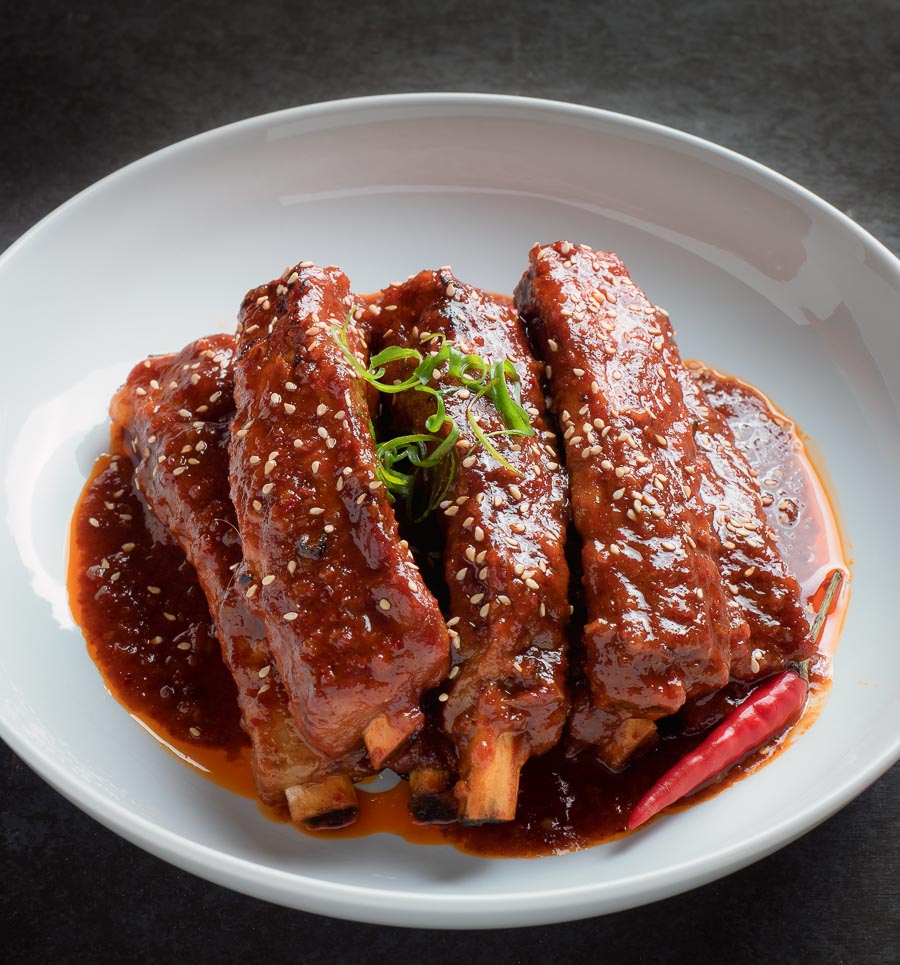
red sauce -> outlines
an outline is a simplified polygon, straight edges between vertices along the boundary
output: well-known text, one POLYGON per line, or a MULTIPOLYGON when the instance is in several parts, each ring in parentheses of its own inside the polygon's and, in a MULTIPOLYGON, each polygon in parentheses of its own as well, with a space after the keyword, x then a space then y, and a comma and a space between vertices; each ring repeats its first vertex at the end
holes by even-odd
MULTIPOLYGON (((209 779, 247 797, 255 797, 246 736, 241 731, 234 684, 221 659, 205 599, 185 555, 145 513, 131 487, 131 462, 114 442, 111 453, 99 457, 73 515, 68 583, 73 616, 84 631, 89 651, 114 697, 167 747, 209 779)), ((628 813, 651 784, 680 757, 701 741, 704 732, 746 695, 750 687, 734 684, 660 723, 660 744, 616 774, 586 752, 569 759, 562 745, 527 763, 522 771, 517 816, 511 823, 476 827, 416 825, 406 807, 408 790, 404 781, 386 792, 369 793, 361 786, 359 816, 355 824, 339 831, 307 832, 317 837, 353 838, 386 831, 418 844, 451 844, 470 853, 487 856, 534 856, 572 851, 623 835, 628 813)), ((755 390, 738 381, 721 378, 718 403, 730 408, 729 419, 742 427, 737 435, 772 502, 767 510, 784 556, 811 599, 833 567, 847 569, 834 516, 822 483, 791 423, 755 390)), ((845 588, 820 643, 820 655, 811 669, 812 697, 801 724, 739 764, 726 777, 693 795, 689 804, 713 795, 763 764, 814 721, 826 696, 833 652, 849 595, 845 588)), ((269 818, 287 820, 286 810, 259 807, 269 818)))

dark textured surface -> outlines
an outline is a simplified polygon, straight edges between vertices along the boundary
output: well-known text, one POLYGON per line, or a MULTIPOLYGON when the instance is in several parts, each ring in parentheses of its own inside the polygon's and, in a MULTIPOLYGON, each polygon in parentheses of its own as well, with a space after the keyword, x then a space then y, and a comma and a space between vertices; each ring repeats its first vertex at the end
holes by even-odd
MULTIPOLYGON (((446 1, 431 12, 410 0, 373 4, 185 4, 162 1, 122 5, 48 1, 38 6, 0 3, 0 250, 70 195, 131 160, 194 133, 265 111, 342 96, 417 90, 493 91, 566 99, 646 117, 712 139, 776 168, 846 211, 894 250, 900 250, 900 9, 895 0, 742 4, 721 0, 686 2, 465 4, 446 1)), ((9 962, 246 961, 271 960, 316 963, 403 960, 441 962, 672 962, 676 961, 892 963, 900 960, 897 805, 900 771, 896 768, 838 815, 788 848, 727 879, 654 906, 570 925, 478 934, 407 931, 333 921, 271 906, 229 892, 165 865, 105 830, 58 796, 5 748, 0 751, 3 843, 0 858, 0 943, 9 962)))

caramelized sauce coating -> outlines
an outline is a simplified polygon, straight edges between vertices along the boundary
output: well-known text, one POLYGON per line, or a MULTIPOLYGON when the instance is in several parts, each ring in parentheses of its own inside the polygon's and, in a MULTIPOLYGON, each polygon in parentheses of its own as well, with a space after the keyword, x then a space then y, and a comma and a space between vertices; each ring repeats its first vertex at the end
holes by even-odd
MULTIPOLYGON (((279 279, 248 293, 241 307, 235 375, 236 414, 231 437, 230 486, 251 580, 244 593, 253 593, 297 723, 309 743, 332 757, 344 755, 366 737, 374 764, 422 726, 421 694, 441 682, 449 668, 449 638, 437 604, 425 586, 407 546, 400 542, 393 510, 375 470, 376 462, 364 381, 357 377, 333 338, 332 329, 362 307, 341 271, 302 263, 279 279), (372 751, 374 731, 380 750, 372 751)), ((362 361, 367 355, 362 333, 353 319, 348 326, 349 345, 362 361)))
POLYGON ((632 281, 619 257, 563 242, 532 248, 529 267, 515 292, 515 302, 529 324, 545 361, 566 450, 575 523, 583 543, 584 586, 589 622, 584 631, 585 667, 595 705, 613 722, 631 717, 657 718, 677 712, 686 699, 716 690, 728 683, 732 638, 749 633, 745 623, 731 624, 717 561, 719 545, 702 501, 692 418, 673 368, 681 363, 664 316, 632 281))
POLYGON ((195 569, 213 615, 225 662, 235 682, 244 728, 251 738, 253 767, 260 799, 267 804, 283 803, 286 788, 315 779, 334 769, 331 760, 313 751, 303 742, 287 711, 287 699, 259 620, 248 611, 239 572, 243 551, 228 490, 228 449, 231 423, 234 413, 232 364, 234 337, 223 334, 198 340, 176 354, 151 358, 137 365, 111 402, 112 422, 122 430, 135 467, 134 484, 156 518, 169 530, 195 569))
MULTIPOLYGON (((465 818, 473 779, 497 757, 497 743, 503 736, 514 741, 505 778, 513 781, 527 758, 545 752, 558 741, 567 715, 565 631, 569 616, 567 563, 565 557, 568 486, 545 415, 546 405, 540 382, 540 368, 531 353, 520 319, 509 303, 466 285, 446 270, 422 272, 402 286, 386 288, 373 302, 384 330, 379 344, 436 352, 440 342, 422 342, 426 334, 439 334, 463 354, 474 353, 498 363, 508 357, 519 373, 522 405, 530 412, 534 437, 493 435, 490 440, 510 466, 501 465, 479 442, 467 419, 471 413, 487 435, 505 428, 497 409, 487 397, 475 400, 476 390, 465 390, 443 365, 428 383, 444 394, 446 412, 460 430, 456 474, 437 512, 444 538, 444 564, 454 642, 453 669, 442 694, 444 726, 459 748, 461 779, 457 789, 465 818)), ((390 397, 395 432, 427 433, 426 420, 436 411, 433 395, 406 391, 390 397)), ((405 379, 414 363, 392 365, 388 375, 405 379)))
POLYGON ((701 470, 701 495, 711 510, 720 543, 719 565, 726 590, 731 593, 733 609, 747 622, 751 633, 733 644, 731 654, 731 674, 735 679, 752 680, 784 668, 788 662, 808 659, 816 649, 810 635, 810 608, 803 600, 799 582, 787 568, 766 517, 759 482, 735 439, 725 414, 710 404, 701 384, 717 387, 713 374, 696 365, 680 371, 685 400, 695 420, 695 438, 700 455, 707 461, 701 470))

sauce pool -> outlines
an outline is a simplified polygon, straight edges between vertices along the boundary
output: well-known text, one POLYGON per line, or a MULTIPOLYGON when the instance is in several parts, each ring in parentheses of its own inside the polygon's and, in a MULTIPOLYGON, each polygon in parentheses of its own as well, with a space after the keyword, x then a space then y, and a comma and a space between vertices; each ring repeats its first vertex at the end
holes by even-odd
MULTIPOLYGON (((205 599, 192 568, 168 534, 146 512, 132 485, 132 465, 118 438, 113 437, 110 452, 98 458, 72 520, 68 583, 72 613, 85 634, 89 651, 113 696, 164 746, 205 777, 245 797, 256 798, 247 737, 241 729, 235 685, 223 663, 205 599)), ((408 787, 402 780, 388 790, 370 793, 360 785, 358 820, 346 829, 304 833, 323 838, 354 838, 387 831, 416 844, 449 844, 476 855, 528 857, 565 852, 607 841, 624 834, 628 814, 650 785, 703 739, 704 733, 753 688, 734 683, 718 693, 694 702, 674 717, 659 722, 660 740, 656 747, 616 774, 586 750, 570 758, 563 743, 543 756, 529 760, 522 770, 516 819, 508 823, 475 827, 420 825, 407 810, 408 787)), ((847 570, 835 519, 824 488, 792 423, 752 386, 712 372, 705 387, 714 405, 724 412, 761 485, 769 523, 777 535, 781 552, 815 606, 817 590, 835 567, 847 570)), ((721 780, 693 795, 685 806, 713 795, 763 764, 812 723, 821 708, 830 678, 830 663, 849 596, 845 583, 811 666, 811 698, 801 723, 746 759, 721 780)), ((288 821, 287 809, 259 807, 271 819, 288 821)))

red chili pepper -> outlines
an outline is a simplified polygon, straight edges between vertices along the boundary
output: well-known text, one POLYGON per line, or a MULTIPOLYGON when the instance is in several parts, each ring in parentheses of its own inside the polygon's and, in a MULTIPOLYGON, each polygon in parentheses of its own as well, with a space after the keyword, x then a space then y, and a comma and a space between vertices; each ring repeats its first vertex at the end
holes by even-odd
MULTIPOLYGON (((780 733, 800 717, 808 696, 808 679, 792 668, 777 674, 764 682, 714 729, 695 750, 680 760, 661 777, 638 803, 630 815, 627 827, 632 830, 713 778, 722 773, 780 733)), ((844 574, 836 570, 832 575, 811 632, 812 639, 817 640, 833 599, 841 583, 844 574)))
POLYGON ((665 773, 635 807, 628 821, 628 830, 636 828, 665 808, 732 766, 800 718, 808 693, 808 682, 793 670, 786 670, 772 677, 760 686, 717 727, 713 730, 695 750, 684 757, 665 773))

